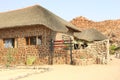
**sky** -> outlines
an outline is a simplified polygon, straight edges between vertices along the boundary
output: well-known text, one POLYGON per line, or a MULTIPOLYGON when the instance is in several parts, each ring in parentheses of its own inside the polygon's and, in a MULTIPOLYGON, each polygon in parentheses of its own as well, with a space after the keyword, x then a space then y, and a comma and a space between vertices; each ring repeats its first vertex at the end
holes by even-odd
POLYGON ((40 5, 45 8, 49 10, 55 14, 68 21, 69 21, 76 17, 83 16, 89 19, 90 20, 96 21, 100 21, 112 19, 120 19, 120 0, 0 0, 0 12, 4 12, 16 9, 19 9, 30 6, 37 4, 40 5))

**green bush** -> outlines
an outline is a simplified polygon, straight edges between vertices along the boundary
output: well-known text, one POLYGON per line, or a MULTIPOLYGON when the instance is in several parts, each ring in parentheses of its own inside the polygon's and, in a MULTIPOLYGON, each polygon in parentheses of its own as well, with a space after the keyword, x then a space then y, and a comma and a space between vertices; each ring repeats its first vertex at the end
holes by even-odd
POLYGON ((6 55, 7 63, 6 62, 6 67, 10 67, 12 62, 14 61, 14 56, 13 58, 14 50, 13 49, 9 49, 6 55))
POLYGON ((26 61, 26 65, 33 65, 34 61, 35 63, 36 57, 34 56, 28 56, 26 61))
POLYGON ((115 45, 111 45, 110 48, 110 50, 115 50, 117 47, 115 45))
POLYGON ((115 53, 115 49, 118 48, 114 45, 111 45, 110 48, 110 54, 114 55, 115 53))

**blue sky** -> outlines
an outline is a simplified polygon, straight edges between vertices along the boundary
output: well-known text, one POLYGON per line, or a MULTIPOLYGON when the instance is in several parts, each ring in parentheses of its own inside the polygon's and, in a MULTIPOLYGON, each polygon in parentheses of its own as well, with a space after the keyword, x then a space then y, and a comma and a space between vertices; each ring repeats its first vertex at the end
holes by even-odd
POLYGON ((69 21, 78 16, 82 16, 86 17, 91 20, 97 21, 101 21, 109 19, 120 19, 120 0, 0 0, 0 12, 1 12, 17 9, 33 5, 38 4, 42 6, 51 11, 57 15, 63 18, 68 21, 69 21))

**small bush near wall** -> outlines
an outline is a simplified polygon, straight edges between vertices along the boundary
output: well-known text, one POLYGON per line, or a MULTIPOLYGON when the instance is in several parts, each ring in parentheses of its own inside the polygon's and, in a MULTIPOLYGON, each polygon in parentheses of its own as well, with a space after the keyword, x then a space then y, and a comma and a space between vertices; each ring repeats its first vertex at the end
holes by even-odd
POLYGON ((26 65, 33 65, 36 59, 36 57, 34 56, 28 56, 26 61, 26 65))
POLYGON ((114 45, 111 45, 110 48, 110 54, 113 55, 115 54, 115 49, 118 48, 114 45))
POLYGON ((16 52, 16 50, 9 48, 11 49, 8 49, 6 56, 6 61, 7 61, 5 65, 7 66, 5 67, 10 67, 12 64, 13 61, 14 63, 15 59, 13 56, 16 52))

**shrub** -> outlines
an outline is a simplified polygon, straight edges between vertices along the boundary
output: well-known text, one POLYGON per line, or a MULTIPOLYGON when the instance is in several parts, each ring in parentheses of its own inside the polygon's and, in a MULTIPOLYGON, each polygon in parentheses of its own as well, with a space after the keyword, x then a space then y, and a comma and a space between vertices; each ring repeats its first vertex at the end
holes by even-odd
POLYGON ((26 61, 26 65, 33 65, 34 61, 35 63, 36 57, 34 56, 28 56, 26 61))
POLYGON ((115 53, 115 51, 117 47, 115 45, 111 45, 110 48, 110 54, 114 55, 115 53))
POLYGON ((111 45, 110 48, 110 50, 115 50, 117 47, 115 45, 111 45))
POLYGON ((7 60, 6 67, 10 67, 12 62, 14 61, 14 56, 13 58, 14 50, 10 49, 9 49, 6 55, 7 60))

